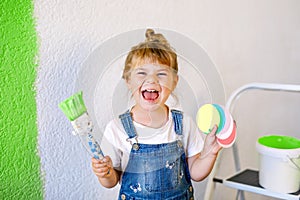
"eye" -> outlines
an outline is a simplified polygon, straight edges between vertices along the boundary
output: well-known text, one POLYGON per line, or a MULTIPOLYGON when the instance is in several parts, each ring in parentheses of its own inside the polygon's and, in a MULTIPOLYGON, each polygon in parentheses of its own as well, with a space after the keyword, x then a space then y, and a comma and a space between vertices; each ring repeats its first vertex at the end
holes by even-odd
POLYGON ((138 75, 145 76, 146 74, 146 72, 144 71, 137 71, 136 74, 138 75))
POLYGON ((165 72, 161 72, 157 74, 158 76, 163 77, 167 76, 168 74, 165 72))
POLYGON ((139 72, 136 74, 141 75, 146 75, 146 73, 144 72, 139 72))

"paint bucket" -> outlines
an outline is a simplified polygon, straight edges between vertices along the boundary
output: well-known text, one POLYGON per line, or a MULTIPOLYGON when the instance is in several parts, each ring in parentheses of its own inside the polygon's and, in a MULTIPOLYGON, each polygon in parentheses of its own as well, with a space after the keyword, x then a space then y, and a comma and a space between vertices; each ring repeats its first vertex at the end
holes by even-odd
POLYGON ((298 191, 300 187, 300 140, 292 137, 275 135, 270 135, 268 136, 264 136, 259 138, 256 144, 256 148, 259 153, 260 157, 259 183, 262 187, 271 191, 285 193, 293 193, 298 191))

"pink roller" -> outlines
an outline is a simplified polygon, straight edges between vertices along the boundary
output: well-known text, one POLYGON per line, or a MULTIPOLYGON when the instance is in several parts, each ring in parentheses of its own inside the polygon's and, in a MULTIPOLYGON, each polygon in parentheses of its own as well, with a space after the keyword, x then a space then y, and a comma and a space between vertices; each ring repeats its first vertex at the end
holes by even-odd
POLYGON ((233 125, 233 129, 231 134, 228 138, 223 140, 218 138, 217 139, 217 143, 218 141, 219 145, 225 148, 227 148, 231 147, 234 143, 236 139, 236 126, 234 122, 233 125))
POLYGON ((220 133, 216 135, 216 137, 222 140, 227 139, 231 134, 233 130, 233 126, 234 122, 232 117, 229 113, 228 118, 226 118, 225 125, 223 129, 219 132, 220 133))

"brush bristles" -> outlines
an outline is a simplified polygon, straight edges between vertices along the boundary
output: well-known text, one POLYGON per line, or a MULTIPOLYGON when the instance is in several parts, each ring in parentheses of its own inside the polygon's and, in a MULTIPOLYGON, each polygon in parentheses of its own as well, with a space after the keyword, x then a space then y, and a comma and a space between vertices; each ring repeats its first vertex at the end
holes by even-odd
POLYGON ((81 91, 77 93, 68 98, 59 104, 59 107, 67 117, 70 121, 74 121, 76 119, 80 116, 87 111, 87 110, 82 97, 82 91, 81 91))

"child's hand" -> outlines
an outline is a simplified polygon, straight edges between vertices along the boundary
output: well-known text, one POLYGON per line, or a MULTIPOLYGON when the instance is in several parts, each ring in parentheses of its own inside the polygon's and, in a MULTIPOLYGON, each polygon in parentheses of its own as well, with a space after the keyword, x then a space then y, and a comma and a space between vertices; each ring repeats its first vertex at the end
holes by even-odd
POLYGON ((98 178, 104 178, 109 176, 113 165, 110 157, 109 156, 105 156, 103 159, 99 160, 92 158, 92 167, 93 171, 98 178))
POLYGON ((202 158, 207 156, 210 155, 214 155, 214 156, 218 154, 218 153, 222 147, 217 143, 216 136, 216 132, 218 128, 217 125, 215 125, 211 132, 206 136, 205 140, 204 147, 201 153, 202 157, 201 155, 202 158))

